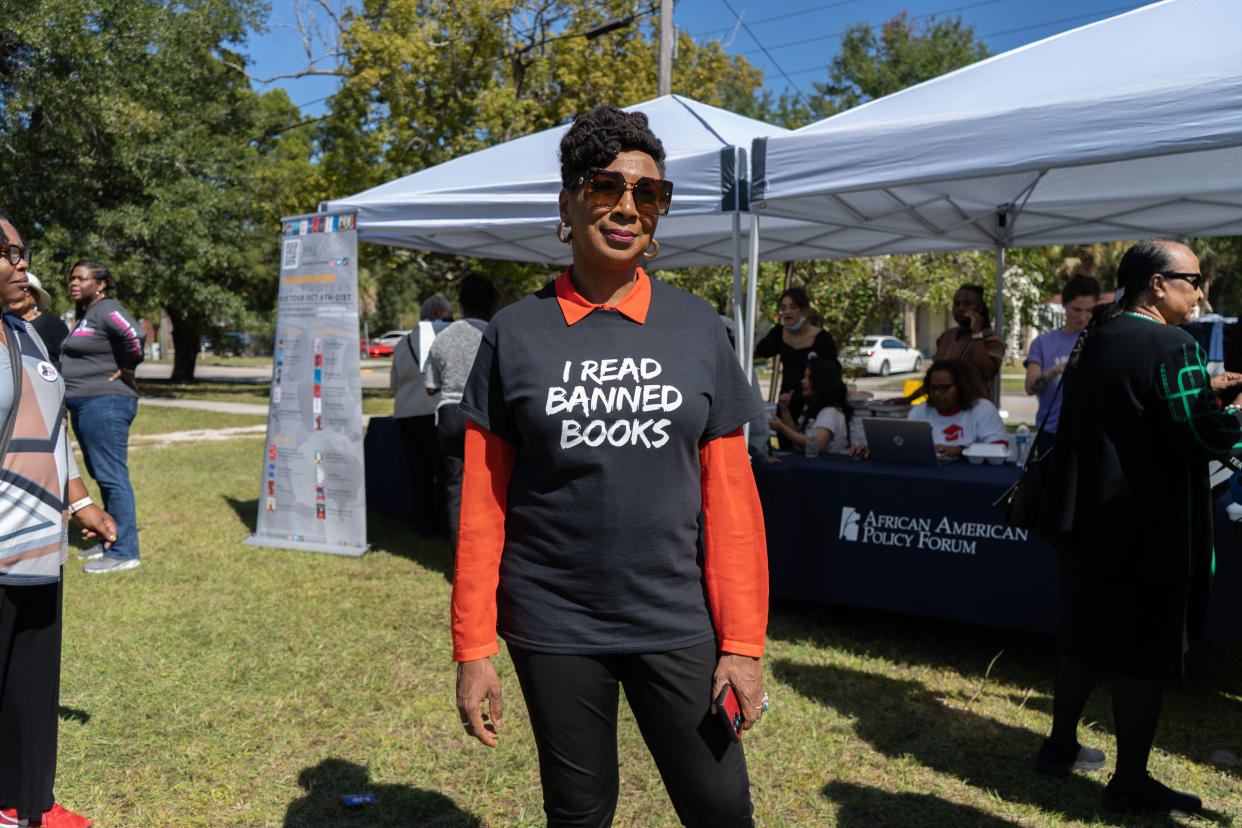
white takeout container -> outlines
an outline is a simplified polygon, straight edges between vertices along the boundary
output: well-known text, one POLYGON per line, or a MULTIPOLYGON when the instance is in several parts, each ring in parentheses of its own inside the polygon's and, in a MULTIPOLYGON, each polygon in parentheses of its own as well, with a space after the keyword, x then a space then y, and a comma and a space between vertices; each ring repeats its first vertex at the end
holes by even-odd
POLYGON ((1003 464, 1008 459, 1009 453, 1008 447, 1000 444, 986 444, 976 443, 965 448, 962 453, 972 464, 981 464, 985 462, 995 465, 1003 464))

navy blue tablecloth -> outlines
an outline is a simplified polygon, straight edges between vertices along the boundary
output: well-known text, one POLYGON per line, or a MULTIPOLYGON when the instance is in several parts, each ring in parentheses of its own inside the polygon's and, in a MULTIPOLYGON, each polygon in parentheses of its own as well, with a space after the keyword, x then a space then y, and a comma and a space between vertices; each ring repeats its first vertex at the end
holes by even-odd
MULTIPOLYGON (((767 535, 772 597, 863 606, 1015 629, 1054 633, 1057 619, 1057 557, 1055 551, 1037 537, 1004 525, 992 504, 1020 476, 1017 466, 954 464, 942 467, 914 466, 790 455, 775 463, 756 463, 755 476, 763 506, 767 535)), ((1242 640, 1242 560, 1231 523, 1223 525, 1217 512, 1217 582, 1209 612, 1209 640, 1242 640)))

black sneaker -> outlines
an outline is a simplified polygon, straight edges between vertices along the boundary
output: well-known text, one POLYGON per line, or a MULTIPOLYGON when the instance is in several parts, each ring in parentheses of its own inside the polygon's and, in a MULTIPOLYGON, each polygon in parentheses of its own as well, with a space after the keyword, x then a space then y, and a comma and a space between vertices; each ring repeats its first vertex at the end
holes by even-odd
POLYGON ((1185 814, 1197 813, 1202 807, 1202 800, 1194 795, 1172 789, 1145 775, 1141 781, 1119 783, 1115 776, 1106 786, 1103 796, 1103 804, 1106 809, 1117 813, 1174 812, 1185 814))
POLYGON ((1072 749, 1066 749, 1056 744, 1049 738, 1043 742, 1035 763, 1035 769, 1038 773, 1061 777, 1067 776, 1072 770, 1098 770, 1104 767, 1105 755, 1102 751, 1076 744, 1072 749))

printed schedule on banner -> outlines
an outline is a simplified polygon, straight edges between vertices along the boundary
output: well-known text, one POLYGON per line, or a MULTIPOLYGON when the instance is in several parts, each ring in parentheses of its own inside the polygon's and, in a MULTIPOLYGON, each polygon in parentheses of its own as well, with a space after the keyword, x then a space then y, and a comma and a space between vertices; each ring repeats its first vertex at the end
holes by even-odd
POLYGON ((355 213, 291 217, 282 221, 281 262, 273 370, 256 531, 247 544, 359 556, 367 549, 360 378, 355 213))

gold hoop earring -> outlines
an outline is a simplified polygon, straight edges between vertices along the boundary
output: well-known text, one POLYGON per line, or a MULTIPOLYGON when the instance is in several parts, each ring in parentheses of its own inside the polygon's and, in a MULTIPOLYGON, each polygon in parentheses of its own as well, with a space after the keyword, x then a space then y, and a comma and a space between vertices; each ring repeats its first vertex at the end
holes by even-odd
POLYGON ((570 243, 572 239, 572 228, 569 233, 564 233, 564 229, 570 226, 562 222, 558 222, 558 225, 556 229, 556 236, 559 241, 564 244, 570 243))
POLYGON ((652 259, 659 255, 660 249, 660 245, 658 241, 654 239, 652 239, 648 249, 641 254, 643 258, 652 259))

